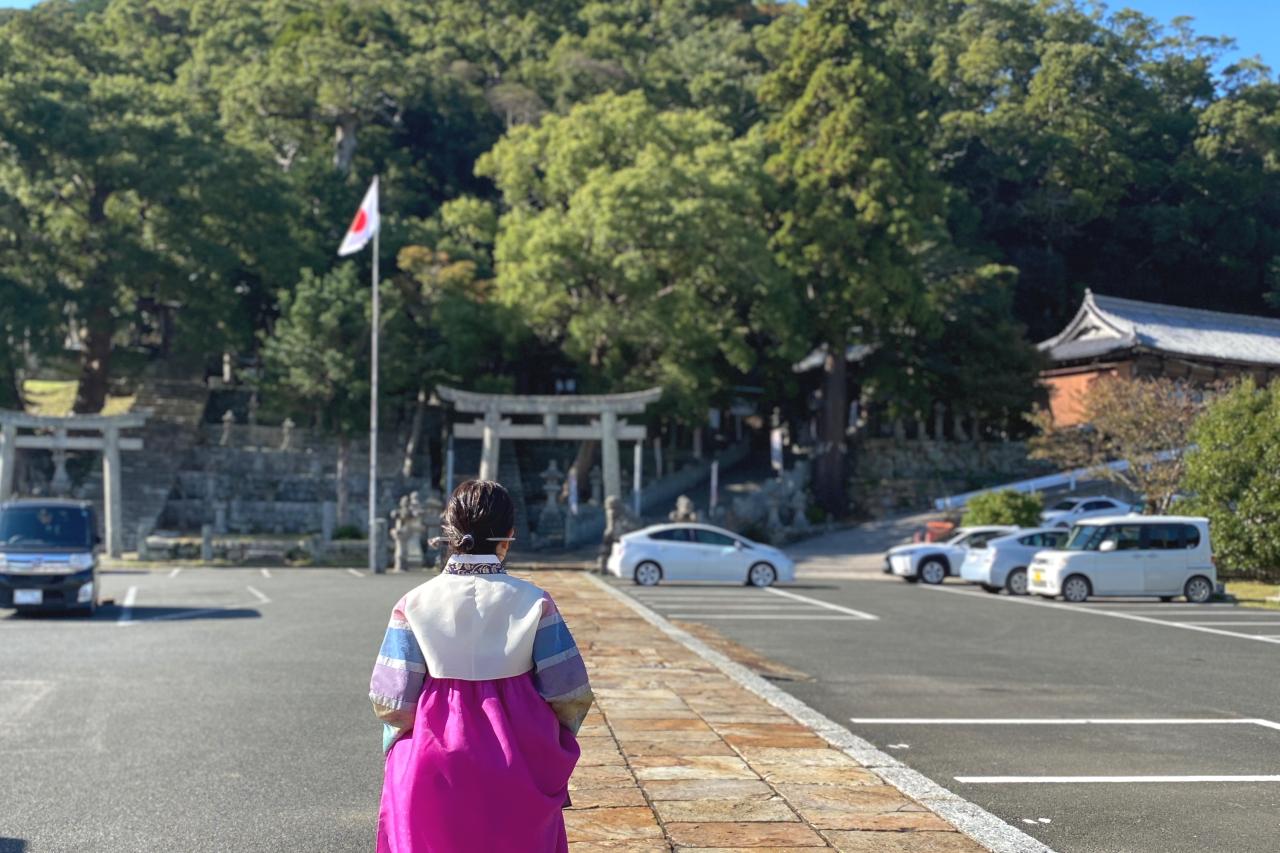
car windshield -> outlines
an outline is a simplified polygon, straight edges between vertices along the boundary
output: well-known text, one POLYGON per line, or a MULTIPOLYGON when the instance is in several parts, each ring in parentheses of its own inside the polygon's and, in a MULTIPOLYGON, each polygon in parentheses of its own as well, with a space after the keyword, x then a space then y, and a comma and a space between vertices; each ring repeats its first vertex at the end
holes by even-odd
POLYGON ((1079 501, 1076 499, 1066 499, 1055 504, 1049 509, 1052 511, 1064 511, 1069 510, 1075 507, 1079 501))
POLYGON ((1103 525, 1078 525, 1073 528, 1063 549, 1070 551, 1097 551, 1108 528, 1103 525))
POLYGON ((19 506, 0 509, 0 547, 30 550, 45 548, 88 548, 93 544, 88 511, 78 507, 19 506))

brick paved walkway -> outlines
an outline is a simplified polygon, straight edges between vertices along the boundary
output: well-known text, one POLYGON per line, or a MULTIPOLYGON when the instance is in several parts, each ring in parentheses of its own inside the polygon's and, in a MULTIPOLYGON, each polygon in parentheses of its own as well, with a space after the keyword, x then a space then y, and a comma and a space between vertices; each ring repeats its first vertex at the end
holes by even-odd
POLYGON ((925 853, 968 853, 984 849, 925 807, 913 801, 781 711, 737 683, 694 652, 667 636, 581 573, 540 571, 533 580, 553 594, 583 652, 598 700, 581 732, 582 757, 571 783, 573 808, 565 813, 572 853, 599 851, 794 851, 824 849, 925 853))

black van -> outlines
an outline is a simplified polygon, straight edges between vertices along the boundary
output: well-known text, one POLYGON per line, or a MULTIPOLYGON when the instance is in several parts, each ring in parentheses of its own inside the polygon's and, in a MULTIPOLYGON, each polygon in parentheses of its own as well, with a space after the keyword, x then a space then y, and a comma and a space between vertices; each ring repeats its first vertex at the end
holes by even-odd
POLYGON ((11 607, 21 611, 48 610, 76 610, 91 614, 96 610, 99 590, 97 571, 97 547, 100 541, 91 504, 81 501, 33 499, 0 503, 0 607, 11 607))

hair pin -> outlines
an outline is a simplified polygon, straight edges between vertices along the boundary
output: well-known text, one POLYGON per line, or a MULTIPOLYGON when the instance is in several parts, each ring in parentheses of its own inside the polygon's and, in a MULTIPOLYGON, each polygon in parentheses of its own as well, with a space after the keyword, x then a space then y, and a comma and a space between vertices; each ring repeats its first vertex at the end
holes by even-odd
POLYGON ((493 542, 512 542, 516 540, 516 537, 492 537, 487 539, 486 541, 493 542))

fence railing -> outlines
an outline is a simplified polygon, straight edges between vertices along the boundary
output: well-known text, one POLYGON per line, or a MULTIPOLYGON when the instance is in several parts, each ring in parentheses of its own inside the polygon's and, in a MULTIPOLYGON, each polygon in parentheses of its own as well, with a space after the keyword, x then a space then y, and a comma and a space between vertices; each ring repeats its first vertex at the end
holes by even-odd
MULTIPOLYGON (((1109 470, 1119 472, 1128 470, 1130 466, 1129 460, 1117 460, 1103 465, 1080 468, 1061 473, 1022 480, 955 495, 947 496, 935 499, 934 506, 938 511, 962 508, 973 498, 984 494, 1007 491, 1023 493, 1049 492, 1064 488, 1072 492, 1080 481, 1096 480, 1100 470, 1109 470)), ((1168 461, 1182 454, 1185 450, 1165 450, 1154 455, 1153 460, 1157 462, 1168 461)))

